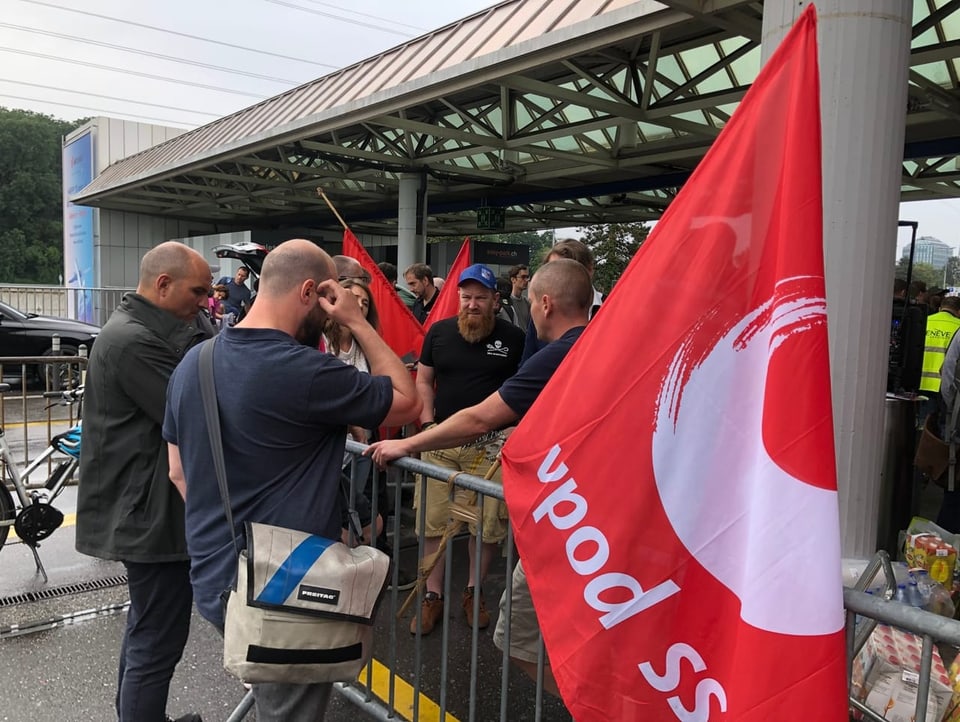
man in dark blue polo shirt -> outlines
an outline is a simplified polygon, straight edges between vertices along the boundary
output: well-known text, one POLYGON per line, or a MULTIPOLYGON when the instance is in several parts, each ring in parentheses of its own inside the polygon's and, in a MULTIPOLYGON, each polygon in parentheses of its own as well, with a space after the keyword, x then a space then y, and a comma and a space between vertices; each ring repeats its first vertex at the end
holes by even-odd
MULTIPOLYGON (((417 417, 422 406, 408 370, 365 319, 354 296, 338 284, 336 268, 329 256, 309 240, 294 239, 277 246, 264 261, 257 303, 237 326, 224 329, 215 340, 214 366, 234 529, 230 530, 216 480, 200 390, 199 347, 187 355, 170 380, 162 437, 169 443, 170 479, 185 498, 186 540, 191 561, 190 575, 198 612, 222 631, 224 621, 220 593, 234 582, 237 562, 232 539, 242 537, 244 521, 272 524, 336 539, 341 534, 340 477, 347 426, 404 425, 417 417), (371 373, 363 373, 316 349, 327 317, 348 328, 366 356, 371 373), (245 363, 231 369, 230 361, 239 358, 245 363)), ((293 720, 323 720, 331 684, 253 684, 259 722, 289 722, 293 720)))

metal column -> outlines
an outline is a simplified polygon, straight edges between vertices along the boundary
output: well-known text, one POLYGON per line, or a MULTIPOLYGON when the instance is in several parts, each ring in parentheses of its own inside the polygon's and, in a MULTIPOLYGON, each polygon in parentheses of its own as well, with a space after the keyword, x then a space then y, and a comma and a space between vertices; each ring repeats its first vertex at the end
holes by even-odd
POLYGON ((399 179, 398 226, 398 271, 401 276, 406 268, 417 262, 426 262, 426 250, 424 225, 426 197, 420 198, 421 175, 412 173, 402 173, 399 179), (424 206, 423 210, 417 207, 420 203, 424 206), (418 215, 420 222, 418 229, 418 215))
MULTIPOLYGON (((905 120, 912 4, 903 0, 817 0, 823 141, 824 240, 831 368, 843 555, 868 559, 876 551, 884 420, 884 401, 905 120)), ((810 0, 765 0, 762 33, 762 56, 767 59, 810 0)))

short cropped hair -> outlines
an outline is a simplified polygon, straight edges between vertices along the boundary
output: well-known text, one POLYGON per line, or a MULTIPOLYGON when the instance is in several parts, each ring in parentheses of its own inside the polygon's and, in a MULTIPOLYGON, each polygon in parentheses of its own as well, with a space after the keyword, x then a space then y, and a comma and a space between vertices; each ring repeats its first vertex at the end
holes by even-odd
POLYGON ((523 270, 528 270, 528 266, 524 264, 517 264, 510 268, 508 275, 509 279, 514 280, 523 270))
POLYGON ((326 280, 333 278, 331 271, 335 272, 335 267, 330 256, 315 244, 304 239, 293 239, 280 244, 264 258, 260 281, 259 290, 267 296, 281 296, 300 286, 305 280, 312 279, 319 284, 326 280))
POLYGON ((592 253, 588 246, 579 240, 573 239, 563 239, 554 244, 548 253, 546 257, 554 256, 570 259, 576 261, 592 272, 594 268, 594 258, 592 253))
POLYGON ((377 264, 380 270, 389 282, 396 284, 398 278, 398 270, 396 265, 392 263, 384 261, 377 264))
POLYGON ((423 263, 415 263, 408 267, 404 272, 404 276, 411 274, 418 280, 428 280, 432 286, 434 282, 434 274, 430 266, 423 263))
POLYGON ((942 298, 940 305, 941 308, 947 308, 951 310, 956 311, 960 310, 960 296, 947 296, 942 298))
POLYGON ((588 313, 593 301, 594 293, 589 273, 584 265, 572 259, 556 259, 540 266, 530 284, 535 297, 546 295, 552 298, 557 307, 566 315, 573 315, 579 313, 588 313))

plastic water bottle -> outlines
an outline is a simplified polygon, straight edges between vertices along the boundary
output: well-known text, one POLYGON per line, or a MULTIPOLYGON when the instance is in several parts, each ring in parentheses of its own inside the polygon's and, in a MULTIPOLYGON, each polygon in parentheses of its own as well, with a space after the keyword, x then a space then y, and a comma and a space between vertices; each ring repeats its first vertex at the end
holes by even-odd
POLYGON ((897 585, 897 588, 894 595, 894 600, 900 602, 904 604, 911 604, 907 597, 907 585, 902 583, 897 585))
POLYGON ((925 606, 930 600, 934 583, 930 577, 928 571, 923 568, 912 573, 917 585, 921 598, 922 602, 921 606, 925 606))
POLYGON ((923 606, 924 600, 916 581, 911 581, 906 586, 906 595, 907 603, 915 607, 919 608, 923 606))

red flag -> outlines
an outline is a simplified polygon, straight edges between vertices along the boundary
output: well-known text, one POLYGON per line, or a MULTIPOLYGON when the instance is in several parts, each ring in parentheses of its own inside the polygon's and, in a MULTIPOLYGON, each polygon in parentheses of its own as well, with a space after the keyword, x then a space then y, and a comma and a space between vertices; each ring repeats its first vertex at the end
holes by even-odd
POLYGON ((451 267, 441 290, 423 325, 424 332, 426 332, 434 322, 458 314, 459 306, 458 280, 461 272, 470 265, 471 243, 469 237, 466 237, 451 267))
POLYGON ((402 358, 409 353, 417 357, 421 350, 424 334, 420 324, 400 298, 393 285, 387 279, 353 233, 345 227, 343 239, 343 254, 356 259, 371 277, 370 286, 380 321, 380 332, 384 339, 394 352, 402 358))
POLYGON ((628 720, 846 721, 847 717, 838 509, 831 408, 822 243, 821 148, 815 14, 811 5, 762 71, 734 115, 504 449, 504 481, 508 507, 553 671, 570 712, 577 721, 628 720))

